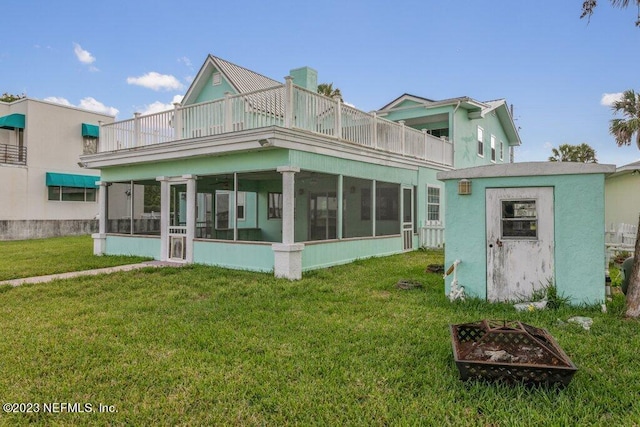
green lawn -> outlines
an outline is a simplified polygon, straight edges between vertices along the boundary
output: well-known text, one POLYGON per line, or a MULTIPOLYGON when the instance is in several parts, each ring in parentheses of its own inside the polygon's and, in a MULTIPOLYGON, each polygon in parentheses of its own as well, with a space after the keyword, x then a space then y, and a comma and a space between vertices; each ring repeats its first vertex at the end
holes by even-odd
POLYGON ((93 256, 93 239, 89 236, 77 236, 21 241, 0 241, 0 281, 5 280, 83 270, 108 267, 119 265, 136 263, 149 259, 140 257, 106 256, 93 256))
POLYGON ((40 285, 0 288, 0 396, 3 402, 39 403, 40 413, 0 415, 0 424, 129 425, 459 425, 497 426, 636 425, 640 422, 640 345, 639 322, 622 319, 623 300, 618 296, 605 315, 595 308, 563 308, 556 311, 516 313, 512 306, 473 302, 450 304, 444 296, 441 275, 424 273, 427 264, 442 262, 441 252, 417 252, 368 260, 306 274, 302 281, 275 280, 272 275, 233 271, 201 266, 139 270, 99 277, 86 277, 40 285), (548 329, 580 369, 568 388, 561 390, 460 381, 453 360, 448 324, 474 321, 485 318, 516 319, 548 329), (92 413, 44 413, 44 403, 91 404, 92 413), (595 320, 590 331, 556 322, 575 315, 590 316, 595 320), (419 280, 425 288, 407 291, 395 288, 398 279, 419 280), (101 404, 118 412, 97 412, 101 404))

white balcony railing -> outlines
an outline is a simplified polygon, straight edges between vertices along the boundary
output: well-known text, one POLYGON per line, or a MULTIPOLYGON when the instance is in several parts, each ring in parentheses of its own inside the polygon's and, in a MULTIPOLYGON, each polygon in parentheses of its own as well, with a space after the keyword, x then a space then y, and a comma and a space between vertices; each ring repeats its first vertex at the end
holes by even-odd
POLYGON ((272 88, 239 95, 226 95, 224 99, 185 106, 176 105, 173 110, 142 116, 137 113, 133 119, 102 125, 100 132, 99 152, 107 152, 182 140, 212 136, 230 132, 273 126, 278 126, 304 130, 361 146, 449 166, 453 165, 453 148, 450 141, 405 126, 403 122, 394 122, 378 117, 373 113, 366 113, 344 104, 339 100, 329 98, 293 85, 288 77, 286 83, 272 88))

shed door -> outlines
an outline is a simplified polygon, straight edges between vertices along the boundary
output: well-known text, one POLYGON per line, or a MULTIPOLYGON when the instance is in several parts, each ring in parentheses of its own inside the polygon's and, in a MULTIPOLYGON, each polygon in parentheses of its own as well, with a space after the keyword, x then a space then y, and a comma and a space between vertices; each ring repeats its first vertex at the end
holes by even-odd
POLYGON ((547 285, 549 280, 554 280, 554 220, 553 187, 521 187, 512 188, 486 189, 487 265, 487 300, 492 301, 509 301, 526 299, 535 290, 547 285))

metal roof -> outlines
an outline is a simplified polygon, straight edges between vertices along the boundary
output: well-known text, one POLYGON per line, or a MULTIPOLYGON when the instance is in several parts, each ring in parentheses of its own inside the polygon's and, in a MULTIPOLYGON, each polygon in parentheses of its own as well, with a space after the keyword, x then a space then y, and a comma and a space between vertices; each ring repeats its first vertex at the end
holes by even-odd
POLYGON ((210 54, 209 56, 215 65, 227 78, 230 84, 240 93, 246 93, 258 90, 270 88, 278 85, 282 85, 282 83, 235 64, 214 56, 210 54))

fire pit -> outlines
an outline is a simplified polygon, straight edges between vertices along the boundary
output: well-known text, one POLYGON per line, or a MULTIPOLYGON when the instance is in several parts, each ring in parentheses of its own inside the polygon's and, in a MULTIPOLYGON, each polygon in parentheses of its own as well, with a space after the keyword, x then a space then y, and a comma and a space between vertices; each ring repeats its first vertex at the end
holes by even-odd
POLYGON ((558 384, 564 386, 569 384, 577 368, 549 333, 544 329, 538 328, 516 321, 483 320, 478 322, 450 326, 455 361, 462 380, 477 378, 489 380, 503 380, 507 382, 521 382, 531 384, 558 384))

